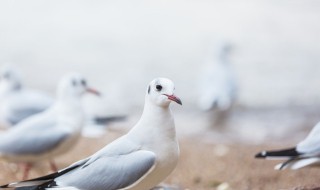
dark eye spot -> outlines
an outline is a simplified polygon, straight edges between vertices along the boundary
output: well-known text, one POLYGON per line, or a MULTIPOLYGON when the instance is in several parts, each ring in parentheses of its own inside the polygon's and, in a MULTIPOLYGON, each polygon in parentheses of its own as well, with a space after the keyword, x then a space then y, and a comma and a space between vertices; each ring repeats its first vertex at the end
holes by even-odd
POLYGON ((84 80, 81 80, 81 84, 84 86, 88 85, 87 84, 86 80, 82 79, 84 80))
POLYGON ((150 94, 150 85, 148 88, 148 94, 150 94))
POLYGON ((156 85, 156 87, 157 91, 161 91, 162 90, 162 86, 160 85, 156 85))

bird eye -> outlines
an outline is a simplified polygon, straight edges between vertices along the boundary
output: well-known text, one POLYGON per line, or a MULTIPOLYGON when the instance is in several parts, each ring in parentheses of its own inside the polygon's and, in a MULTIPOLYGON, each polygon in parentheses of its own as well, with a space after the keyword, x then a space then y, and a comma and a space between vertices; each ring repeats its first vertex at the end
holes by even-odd
POLYGON ((81 80, 81 84, 84 86, 88 85, 87 84, 86 80, 81 80))
POLYGON ((156 87, 157 91, 161 91, 162 90, 162 86, 160 85, 156 85, 156 87))

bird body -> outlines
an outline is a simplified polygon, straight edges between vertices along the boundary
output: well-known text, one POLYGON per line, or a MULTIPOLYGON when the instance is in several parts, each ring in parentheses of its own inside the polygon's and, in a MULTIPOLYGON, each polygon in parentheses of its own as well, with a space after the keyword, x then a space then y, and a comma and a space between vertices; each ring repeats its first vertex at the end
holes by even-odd
POLYGON ((308 136, 294 147, 281 150, 271 151, 263 151, 255 155, 257 156, 254 157, 259 158, 285 160, 287 160, 286 161, 275 166, 275 169, 279 170, 286 169, 299 169, 308 166, 315 165, 319 165, 320 163, 320 121, 311 131, 308 136))
POLYGON ((51 159, 55 155, 59 155, 70 149, 76 142, 80 134, 83 123, 83 115, 79 111, 73 112, 62 110, 59 105, 55 105, 50 109, 39 114, 30 117, 25 122, 21 122, 18 126, 2 134, 0 142, 0 157, 12 162, 36 162, 43 160, 51 159), (43 142, 49 143, 45 146, 43 142), (61 112, 58 115, 57 112, 61 112))
POLYGON ((156 161, 155 168, 152 170, 150 172, 141 183, 136 185, 132 190, 144 189, 147 187, 153 187, 149 184, 156 184, 160 183, 159 179, 163 179, 171 173, 177 164, 179 156, 179 147, 178 142, 176 138, 176 133, 175 129, 174 120, 170 109, 166 108, 158 107, 151 104, 151 106, 146 100, 144 111, 140 121, 138 123, 127 135, 127 138, 140 145, 141 149, 151 151, 156 155, 156 161), (142 135, 144 134, 150 134, 148 135, 142 135), (142 138, 136 138, 144 136, 142 138), (167 143, 163 143, 164 140, 167 143))
MULTIPOLYGON (((70 150, 76 143, 80 136, 84 121, 84 113, 81 104, 81 95, 89 89, 86 85, 82 84, 83 78, 80 74, 72 73, 64 77, 59 84, 57 92, 57 100, 50 108, 43 112, 29 117, 21 122, 14 127, 0 134, 0 157, 9 161, 28 164, 28 168, 33 164, 43 160, 47 160, 51 161, 56 157, 70 150)), ((25 169, 25 173, 24 178, 26 178, 28 173, 28 169, 25 169)), ((54 169, 56 168, 52 161, 50 163, 54 169)))
POLYGON ((229 62, 228 57, 230 46, 224 43, 221 46, 213 48, 213 50, 210 49, 210 56, 207 57, 204 63, 202 70, 199 87, 200 96, 198 104, 200 109, 207 111, 212 109, 216 109, 224 111, 229 109, 233 103, 235 99, 236 95, 236 87, 234 75, 233 71, 229 62))

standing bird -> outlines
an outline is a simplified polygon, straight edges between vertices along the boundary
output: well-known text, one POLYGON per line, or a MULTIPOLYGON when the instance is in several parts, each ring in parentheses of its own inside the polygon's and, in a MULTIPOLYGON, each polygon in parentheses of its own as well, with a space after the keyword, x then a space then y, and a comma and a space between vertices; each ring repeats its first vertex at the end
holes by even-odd
POLYGON ((232 106, 235 102, 237 90, 233 71, 229 61, 230 52, 231 48, 230 44, 223 42, 225 43, 216 43, 214 47, 210 49, 209 55, 204 63, 201 75, 199 86, 199 96, 198 107, 203 111, 210 111, 210 115, 209 119, 210 125, 217 129, 223 127, 230 113, 232 106))
POLYGON ((4 65, 0 70, 0 123, 2 127, 9 127, 15 125, 24 119, 33 115, 41 112, 45 110, 53 103, 53 99, 47 95, 38 91, 30 89, 24 87, 18 70, 11 65, 4 65))
POLYGON ((96 91, 88 87, 86 81, 82 75, 74 73, 65 76, 59 83, 57 91, 57 97, 56 101, 50 108, 43 112, 32 116, 24 120, 14 127, 0 134, 0 158, 10 161, 24 164, 24 170, 23 179, 27 179, 29 171, 33 164, 43 160, 49 160, 51 169, 57 171, 53 158, 69 151, 76 143, 80 136, 83 125, 84 116, 81 104, 81 96, 86 92, 90 92, 98 94, 96 91))
POLYGON ((39 189, 61 189, 102 190, 149 190, 158 184, 168 176, 177 165, 179 154, 179 148, 177 140, 173 115, 169 107, 171 100, 181 105, 181 101, 178 97, 174 95, 174 85, 171 80, 164 78, 156 78, 149 85, 146 93, 144 109, 141 117, 137 124, 125 135, 112 142, 99 151, 89 157, 79 161, 64 169, 56 173, 35 179, 8 184, 0 187, 1 188, 12 188, 24 190, 39 189))
POLYGON ((235 99, 236 95, 236 85, 233 72, 229 62, 229 55, 231 47, 228 43, 223 43, 218 46, 215 46, 214 50, 210 54, 204 64, 200 80, 199 89, 200 94, 199 99, 198 105, 201 110, 206 111, 216 109, 224 111, 229 109, 233 103, 235 99))
MULTIPOLYGON (((35 114, 37 114, 47 109, 54 103, 54 99, 50 96, 42 91, 26 88, 23 84, 20 74, 19 70, 12 65, 4 65, 0 70, 0 127, 9 128, 14 126, 18 126, 17 124, 23 120, 35 114)), ((86 113, 85 126, 94 126, 104 131, 106 127, 105 126, 111 123, 125 120, 125 116, 116 116, 103 115, 99 116, 86 113)), ((96 128, 89 128, 85 131, 92 131, 96 128)), ((83 105, 85 109, 89 105, 87 105, 83 105)))
POLYGON ((320 163, 320 121, 311 131, 308 136, 294 147, 281 150, 273 151, 264 151, 259 153, 255 155, 256 158, 271 159, 285 159, 286 161, 282 163, 275 166, 276 171, 277 170, 281 170, 289 168, 294 170, 313 165, 319 165, 320 163))

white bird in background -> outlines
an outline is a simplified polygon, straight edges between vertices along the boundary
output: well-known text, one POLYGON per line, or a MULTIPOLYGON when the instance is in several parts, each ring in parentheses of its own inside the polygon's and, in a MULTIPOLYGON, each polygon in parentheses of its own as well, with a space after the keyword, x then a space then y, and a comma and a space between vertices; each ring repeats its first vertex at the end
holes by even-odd
POLYGON ((198 104, 199 108, 204 111, 208 111, 214 109, 216 109, 224 111, 229 109, 232 105, 236 97, 236 84, 233 71, 229 63, 228 57, 230 52, 231 46, 226 43, 217 43, 215 47, 210 49, 209 55, 206 60, 203 67, 200 80, 199 88, 200 96, 198 104))
POLYGON ((179 98, 174 95, 174 85, 171 80, 164 78, 157 78, 151 82, 146 93, 144 109, 141 117, 137 124, 125 135, 112 142, 96 153, 89 157, 79 161, 64 169, 50 175, 31 180, 13 183, 0 187, 1 188, 8 188, 23 187, 23 189, 61 189, 102 190, 118 190, 122 189, 131 190, 148 190, 157 185, 169 175, 177 165, 179 154, 179 148, 177 140, 173 115, 169 107, 171 101, 182 104, 179 98))
MULTIPOLYGON (((54 100, 52 97, 45 93, 37 90, 31 89, 24 87, 19 70, 13 65, 6 64, 0 68, 0 127, 7 128, 14 126, 23 120, 35 114, 37 114, 49 108, 53 104, 54 100)), ((82 134, 86 137, 101 137, 105 132, 106 126, 113 122, 117 122, 125 120, 126 116, 122 115, 106 115, 106 113, 99 113, 99 115, 90 114, 85 112, 86 115, 85 124, 86 127, 82 134)), ((84 105, 86 109, 93 103, 89 102, 84 105)), ((94 110, 95 112, 94 108, 90 108, 94 110)))
POLYGON ((312 130, 306 138, 294 147, 275 151, 264 151, 259 153, 255 156, 256 158, 273 159, 277 159, 281 160, 285 159, 286 161, 282 163, 275 166, 276 171, 277 170, 281 170, 289 168, 294 170, 309 166, 319 165, 320 163, 320 121, 312 130))
POLYGON ((53 161, 54 157, 61 155, 71 149, 79 139, 83 125, 84 116, 81 104, 81 96, 87 91, 98 95, 98 92, 88 87, 86 81, 82 75, 75 73, 64 76, 57 87, 57 98, 55 103, 50 108, 43 112, 32 116, 24 120, 14 127, 0 134, 0 158, 11 162, 22 163, 25 165, 23 178, 26 179, 29 171, 33 164, 43 160, 48 160, 52 169, 56 171, 56 167, 53 161))
POLYGON ((38 91, 30 89, 25 88, 22 83, 20 75, 18 70, 11 65, 4 65, 0 70, 0 122, 2 127, 8 127, 16 124, 28 117, 43 111, 49 107, 53 103, 53 99, 47 95, 38 91))

